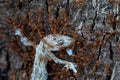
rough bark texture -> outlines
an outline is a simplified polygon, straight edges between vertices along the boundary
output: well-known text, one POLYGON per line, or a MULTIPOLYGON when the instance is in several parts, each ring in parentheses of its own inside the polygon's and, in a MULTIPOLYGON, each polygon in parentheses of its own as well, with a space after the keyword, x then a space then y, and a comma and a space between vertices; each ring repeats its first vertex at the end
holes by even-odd
POLYGON ((119 80, 120 78, 118 74, 120 71, 119 69, 120 65, 120 9, 120 1, 118 0, 62 0, 0 0, 0 80, 28 80, 30 79, 31 71, 33 66, 34 56, 35 51, 33 47, 27 47, 22 44, 19 36, 15 36, 15 28, 20 28, 25 36, 27 37, 36 44, 38 44, 41 38, 51 33, 59 33, 68 35, 73 37, 76 39, 76 43, 74 45, 73 49, 74 55, 71 56, 73 57, 69 57, 64 50, 59 52, 55 52, 55 55, 60 58, 69 61, 73 62, 77 64, 77 69, 78 73, 74 74, 71 70, 67 71, 63 67, 63 66, 56 64, 50 60, 47 66, 47 71, 48 69, 49 75, 48 80, 119 80))

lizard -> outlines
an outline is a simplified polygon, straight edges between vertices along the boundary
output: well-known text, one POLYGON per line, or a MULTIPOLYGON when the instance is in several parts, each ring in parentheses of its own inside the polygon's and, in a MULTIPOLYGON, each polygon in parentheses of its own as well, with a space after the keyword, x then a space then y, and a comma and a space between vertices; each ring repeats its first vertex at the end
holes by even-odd
MULTIPOLYGON (((60 51, 60 50, 68 47, 74 44, 75 43, 75 39, 65 35, 59 34, 50 34, 44 37, 43 38, 39 43, 39 44, 35 46, 35 53, 36 51, 35 55, 33 67, 33 70, 32 71, 30 80, 47 80, 48 76, 48 71, 47 73, 46 67, 48 60, 47 58, 50 58, 51 59, 56 63, 64 64, 67 69, 69 69, 73 70, 74 73, 77 73, 77 71, 74 64, 71 62, 60 59, 55 56, 52 52, 53 51, 60 51)), ((21 38, 22 43, 25 44, 27 43, 27 44, 31 45, 29 44, 33 45, 32 44, 28 42, 28 43, 27 42, 27 38, 22 36, 20 31, 21 30, 17 29, 15 34, 20 36, 21 38), (22 39, 23 37, 23 41, 22 39)))

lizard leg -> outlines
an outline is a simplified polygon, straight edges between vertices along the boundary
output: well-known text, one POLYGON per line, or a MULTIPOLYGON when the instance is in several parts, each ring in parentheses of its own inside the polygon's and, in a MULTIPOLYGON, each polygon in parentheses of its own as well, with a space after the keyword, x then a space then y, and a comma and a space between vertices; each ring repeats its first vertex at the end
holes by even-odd
POLYGON ((52 59, 57 63, 64 64, 67 69, 69 69, 73 70, 74 73, 77 73, 77 71, 74 64, 73 63, 68 61, 62 60, 58 58, 51 52, 48 53, 50 54, 48 54, 51 59, 52 59))

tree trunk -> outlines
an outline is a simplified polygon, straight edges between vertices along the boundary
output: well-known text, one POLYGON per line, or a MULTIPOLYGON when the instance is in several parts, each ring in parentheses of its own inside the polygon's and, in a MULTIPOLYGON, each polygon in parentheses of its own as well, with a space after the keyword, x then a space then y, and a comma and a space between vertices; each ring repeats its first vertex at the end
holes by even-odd
POLYGON ((61 65, 58 65, 53 62, 50 61, 47 66, 48 73, 49 75, 48 80, 105 80, 116 80, 120 79, 119 73, 119 69, 116 69, 116 67, 120 67, 119 65, 120 61, 120 10, 119 5, 120 7, 120 1, 118 0, 0 0, 0 80, 29 80, 30 78, 33 63, 35 51, 33 47, 27 47, 22 44, 20 40, 20 37, 16 36, 15 35, 15 28, 20 28, 23 32, 24 36, 25 36, 36 44, 40 42, 41 38, 45 36, 45 35, 58 33, 71 36, 75 38, 76 40, 76 44, 74 44, 74 48, 73 49, 74 54, 71 58, 67 54, 66 55, 64 49, 63 51, 64 53, 62 54, 59 52, 55 52, 55 55, 63 59, 74 62, 77 64, 77 72, 79 73, 74 74, 71 70, 64 72, 64 68, 61 68, 61 65))

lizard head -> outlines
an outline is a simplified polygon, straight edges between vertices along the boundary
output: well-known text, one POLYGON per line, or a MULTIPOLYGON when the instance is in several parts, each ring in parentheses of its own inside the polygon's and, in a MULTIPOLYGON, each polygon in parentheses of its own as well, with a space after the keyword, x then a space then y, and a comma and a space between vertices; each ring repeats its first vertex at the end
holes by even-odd
POLYGON ((51 51, 58 51, 65 48, 70 46, 70 45, 74 44, 75 40, 72 38, 68 36, 59 34, 49 34, 51 35, 47 35, 47 36, 43 38, 43 40, 47 46, 48 46, 51 51))

